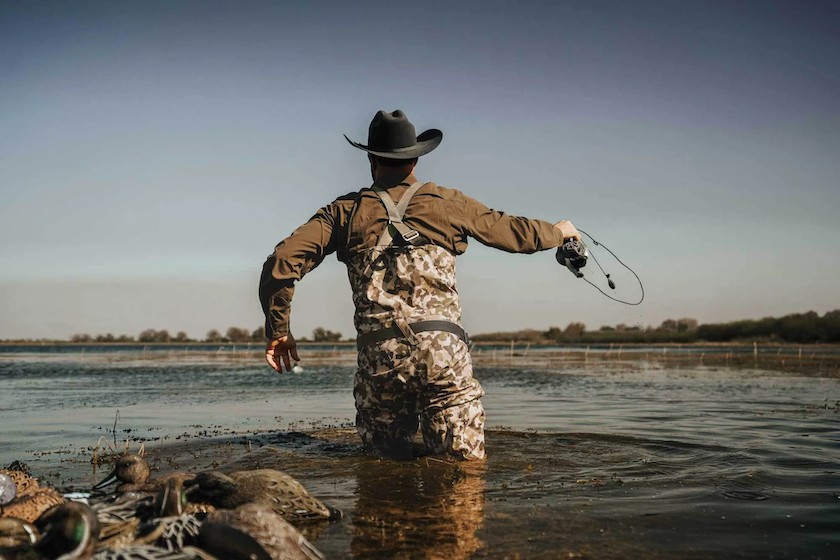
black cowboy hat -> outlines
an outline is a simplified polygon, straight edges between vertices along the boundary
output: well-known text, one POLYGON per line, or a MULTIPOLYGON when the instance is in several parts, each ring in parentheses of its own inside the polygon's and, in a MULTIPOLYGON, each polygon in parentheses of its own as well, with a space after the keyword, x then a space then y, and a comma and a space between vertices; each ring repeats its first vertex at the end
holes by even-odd
POLYGON ((442 139, 442 131, 435 129, 430 129, 416 136, 414 126, 400 109, 390 113, 380 110, 372 120, 369 129, 368 144, 365 145, 351 141, 345 134, 345 138, 353 146, 374 155, 391 159, 413 159, 429 153, 439 145, 442 139))

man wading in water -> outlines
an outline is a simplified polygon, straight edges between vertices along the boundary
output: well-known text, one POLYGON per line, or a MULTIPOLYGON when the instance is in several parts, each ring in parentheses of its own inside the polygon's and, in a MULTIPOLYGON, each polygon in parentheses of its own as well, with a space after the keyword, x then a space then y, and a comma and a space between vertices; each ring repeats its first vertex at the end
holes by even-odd
POLYGON ((354 381, 357 429, 366 448, 392 457, 411 458, 413 440, 419 425, 428 452, 464 459, 481 459, 485 457, 483 390, 473 376, 467 336, 460 324, 461 310, 455 276, 455 256, 465 252, 468 238, 508 252, 528 253, 555 248, 566 239, 580 235, 568 220, 557 224, 511 216, 490 209, 459 191, 417 181, 413 171, 419 157, 431 152, 441 143, 442 132, 433 128, 416 137, 415 129, 402 111, 378 112, 370 124, 367 146, 347 140, 368 154, 374 185, 341 197, 321 210, 278 245, 263 267, 259 294, 266 317, 267 361, 278 372, 291 369, 290 359, 299 360, 288 322, 295 283, 334 251, 347 268, 354 298, 359 368, 354 381))

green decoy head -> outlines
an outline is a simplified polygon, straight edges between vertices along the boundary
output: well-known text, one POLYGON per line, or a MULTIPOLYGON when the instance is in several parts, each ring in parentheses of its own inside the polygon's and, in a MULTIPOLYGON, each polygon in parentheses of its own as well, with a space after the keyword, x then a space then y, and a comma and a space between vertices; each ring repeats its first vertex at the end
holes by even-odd
POLYGON ((88 505, 77 502, 67 502, 67 503, 52 507, 41 515, 34 524, 42 536, 34 546, 40 555, 46 558, 60 558, 68 560, 87 558, 91 555, 98 540, 100 528, 96 514, 88 505))
POLYGON ((172 478, 165 482, 163 488, 158 494, 155 501, 154 510, 154 517, 160 517, 178 516, 185 513, 188 503, 187 492, 182 478, 172 478))

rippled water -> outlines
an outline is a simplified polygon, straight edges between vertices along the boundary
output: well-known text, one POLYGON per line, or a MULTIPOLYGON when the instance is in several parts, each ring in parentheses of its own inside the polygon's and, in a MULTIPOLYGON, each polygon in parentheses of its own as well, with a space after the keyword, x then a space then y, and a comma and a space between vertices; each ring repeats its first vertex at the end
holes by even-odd
MULTIPOLYGON (((559 557, 840 558, 840 383, 838 379, 720 368, 667 369, 655 362, 602 362, 589 366, 559 361, 549 367, 479 367, 476 372, 488 395, 483 399, 489 425, 487 462, 456 465, 423 459, 406 463, 378 461, 361 454, 352 430, 337 430, 327 436, 283 435, 325 426, 348 426, 353 416, 352 366, 308 366, 301 375, 278 375, 257 362, 110 361, 97 357, 20 355, 0 359, 0 464, 19 458, 29 462, 37 474, 53 473, 58 482, 82 484, 91 479, 88 449, 102 436, 122 443, 126 436, 147 441, 148 449, 164 449, 164 444, 212 437, 217 450, 231 433, 265 432, 248 438, 258 447, 233 460, 257 462, 292 472, 318 495, 345 510, 346 518, 312 536, 329 557, 555 558, 559 557), (110 433, 118 410, 117 434, 110 433)), ((186 446, 195 467, 204 467, 217 452, 186 446)))

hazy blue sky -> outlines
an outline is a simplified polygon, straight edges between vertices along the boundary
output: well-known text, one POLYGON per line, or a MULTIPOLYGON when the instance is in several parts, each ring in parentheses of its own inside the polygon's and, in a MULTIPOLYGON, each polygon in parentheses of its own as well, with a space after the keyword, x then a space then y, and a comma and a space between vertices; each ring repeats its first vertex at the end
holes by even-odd
MULTIPOLYGON (((145 2, 1 2, 0 10, 0 337, 67 337, 76 332, 134 334, 145 328, 184 330, 194 337, 233 325, 254 328, 263 322, 256 294, 261 264, 277 243, 335 197, 370 185, 366 157, 346 143, 341 134, 365 142, 369 120, 378 109, 404 109, 420 131, 434 127, 445 131, 442 146, 419 162, 417 177, 461 190, 502 211, 553 221, 567 218, 610 246, 644 280, 648 298, 638 309, 612 303, 555 263, 553 252, 514 256, 473 244, 458 264, 466 327, 474 333, 584 322, 591 328, 614 323, 658 324, 670 316, 712 321, 840 308, 840 32, 840 2, 567 1, 547 2, 145 2)), ((343 266, 331 257, 298 286, 291 326, 300 337, 319 325, 352 335, 351 293, 343 266)), ((604 253, 624 297, 636 297, 636 288, 604 253)))

